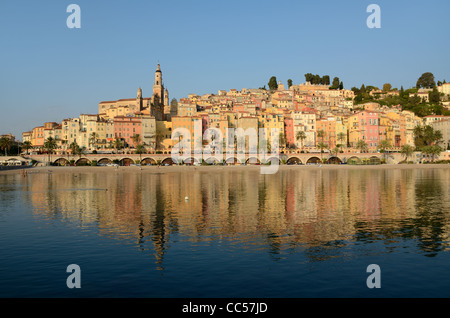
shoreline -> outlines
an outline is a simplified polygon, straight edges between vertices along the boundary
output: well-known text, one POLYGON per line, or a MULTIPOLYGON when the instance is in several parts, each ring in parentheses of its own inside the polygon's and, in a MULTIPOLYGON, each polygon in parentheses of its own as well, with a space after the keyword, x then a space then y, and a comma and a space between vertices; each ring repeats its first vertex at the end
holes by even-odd
MULTIPOLYGON (((227 166, 141 166, 122 166, 114 167, 92 166, 59 166, 37 167, 22 169, 0 170, 0 174, 21 174, 25 171, 30 174, 39 173, 57 173, 84 172, 88 173, 97 172, 116 172, 139 173, 150 172, 154 173, 177 172, 187 172, 202 171, 204 172, 221 170, 238 171, 254 171, 259 170, 265 166, 255 165, 249 165, 245 166, 235 165, 227 166)), ((277 171, 304 170, 393 170, 428 169, 450 169, 450 164, 393 164, 371 165, 324 165, 280 165, 277 171)))

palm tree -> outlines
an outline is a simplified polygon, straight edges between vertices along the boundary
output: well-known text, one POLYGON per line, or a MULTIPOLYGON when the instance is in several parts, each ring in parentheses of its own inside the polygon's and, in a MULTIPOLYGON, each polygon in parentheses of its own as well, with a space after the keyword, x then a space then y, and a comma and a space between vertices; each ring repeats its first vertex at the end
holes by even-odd
POLYGON ((363 140, 358 140, 356 147, 358 150, 359 148, 361 152, 367 151, 368 147, 367 143, 363 140))
POLYGON ((426 146, 422 147, 421 151, 424 153, 432 156, 432 162, 434 162, 435 156, 439 156, 443 149, 438 145, 435 145, 431 146, 426 146))
POLYGON ((69 145, 68 149, 72 152, 71 153, 75 155, 76 154, 79 147, 79 146, 76 141, 74 141, 69 145))
POLYGON ((141 157, 142 153, 145 153, 146 149, 144 145, 140 143, 138 145, 137 143, 136 149, 136 153, 139 154, 140 162, 140 164, 142 160, 141 157))
POLYGON ((321 142, 316 146, 320 149, 321 153, 321 162, 323 158, 322 157, 324 151, 323 150, 328 148, 328 145, 323 143, 324 142, 321 142))
POLYGON ((438 157, 443 150, 439 145, 433 145, 432 147, 431 145, 431 149, 430 152, 432 156, 432 162, 434 162, 435 156, 438 157))
MULTIPOLYGON (((317 137, 321 139, 321 143, 323 144, 323 139, 325 136, 325 131, 323 130, 319 130, 317 133, 317 137)), ((316 143, 317 145, 317 141, 316 139, 316 143)))
POLYGON ((386 152, 387 150, 392 148, 392 146, 389 140, 382 140, 378 146, 379 150, 384 153, 385 160, 386 162, 386 152))
POLYGON ((5 151, 5 156, 7 156, 7 150, 8 152, 12 145, 12 143, 11 139, 5 136, 4 136, 0 138, 0 148, 5 151))
POLYGON ((303 131, 298 131, 296 135, 296 140, 298 141, 300 138, 301 142, 301 148, 303 148, 303 143, 306 138, 306 133, 303 131))
POLYGON ((81 147, 74 141, 69 145, 69 149, 70 149, 73 155, 78 155, 81 160, 81 156, 86 153, 86 149, 83 145, 83 147, 81 147))
POLYGON ((114 147, 116 150, 117 152, 118 150, 123 148, 123 143, 121 139, 117 138, 116 138, 114 142, 114 147))
POLYGON ((341 145, 339 143, 337 146, 332 149, 330 149, 330 153, 336 157, 337 157, 340 150, 341 145))
POLYGON ((57 148, 57 144, 55 139, 52 137, 48 137, 44 143, 43 148, 48 151, 49 159, 49 164, 51 161, 51 155, 53 151, 53 150, 57 148))
POLYGON ((339 132, 337 136, 338 141, 341 141, 341 145, 345 146, 344 145, 343 142, 346 138, 346 134, 343 132, 339 132))
POLYGON ((408 157, 412 155, 414 151, 414 147, 410 146, 412 145, 404 144, 401 149, 401 153, 405 155, 405 161, 408 162, 408 157))
POLYGON ((416 147, 420 149, 421 147, 425 146, 429 146, 434 144, 438 144, 442 139, 443 136, 441 131, 437 130, 434 130, 432 126, 426 125, 428 126, 421 127, 423 126, 416 126, 413 131, 414 137, 414 142, 416 147))
POLYGON ((32 148, 33 148, 31 141, 24 141, 22 145, 22 148, 26 150, 26 154, 28 155, 28 150, 32 148))
POLYGON ((141 141, 141 137, 140 134, 137 134, 133 135, 132 139, 135 147, 137 147, 137 145, 139 145, 141 141))
POLYGON ((95 132, 93 132, 90 134, 89 143, 93 145, 94 149, 96 149, 97 140, 99 135, 95 132))

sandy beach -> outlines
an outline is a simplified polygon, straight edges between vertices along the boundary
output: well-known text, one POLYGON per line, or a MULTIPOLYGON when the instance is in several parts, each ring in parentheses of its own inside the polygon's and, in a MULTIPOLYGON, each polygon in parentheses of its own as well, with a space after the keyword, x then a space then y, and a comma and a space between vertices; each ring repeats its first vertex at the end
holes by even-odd
MULTIPOLYGON (((250 165, 244 166, 235 165, 225 166, 177 166, 172 166, 120 166, 116 167, 94 166, 62 166, 36 167, 23 169, 5 170, 0 170, 0 174, 21 174, 25 172, 29 174, 38 173, 66 173, 75 172, 79 173, 100 172, 104 172, 139 173, 162 173, 185 172, 199 171, 204 172, 214 172, 223 170, 234 171, 258 171, 267 166, 250 165)), ((450 169, 450 164, 385 164, 381 165, 280 165, 277 171, 312 170, 368 170, 381 169, 388 170, 423 169, 450 169)))

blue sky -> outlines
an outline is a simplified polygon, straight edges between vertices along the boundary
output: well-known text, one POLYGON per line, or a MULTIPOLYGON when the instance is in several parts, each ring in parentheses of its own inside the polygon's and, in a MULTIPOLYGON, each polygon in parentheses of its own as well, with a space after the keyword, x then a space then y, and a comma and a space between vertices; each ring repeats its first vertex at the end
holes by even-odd
POLYGON ((450 81, 449 0, 416 1, 412 0, 378 1, 351 0, 345 1, 322 0, 312 1, 295 0, 275 1, 256 0, 198 1, 191 0, 145 1, 62 0, 46 1, 0 0, 0 134, 11 132, 20 138, 22 132, 49 121, 59 122, 65 118, 78 116, 82 113, 96 113, 100 101, 135 97, 138 87, 142 87, 144 97, 150 96, 157 62, 161 64, 163 78, 171 98, 182 98, 191 93, 216 93, 220 89, 256 88, 266 84, 272 75, 284 83, 290 78, 295 83, 304 82, 304 73, 338 76, 347 88, 363 84, 381 86, 388 81, 395 87, 412 87, 423 72, 432 72, 437 79, 450 81), (72 2, 81 7, 81 29, 70 29, 66 27, 67 7, 72 2), (373 2, 381 7, 381 29, 368 29, 366 7, 373 2))

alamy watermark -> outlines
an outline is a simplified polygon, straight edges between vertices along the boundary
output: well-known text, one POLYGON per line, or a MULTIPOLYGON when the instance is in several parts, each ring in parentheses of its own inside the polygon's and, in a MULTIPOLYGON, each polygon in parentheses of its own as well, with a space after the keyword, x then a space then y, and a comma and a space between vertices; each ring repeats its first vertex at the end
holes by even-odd
POLYGON ((368 28, 372 29, 377 28, 381 28, 381 9, 379 5, 375 4, 371 4, 367 7, 366 11, 367 13, 371 13, 368 17, 366 21, 366 24, 368 28))
POLYGON ((69 4, 71 5, 67 6, 66 12, 71 13, 67 18, 66 23, 67 27, 71 29, 76 28, 81 28, 81 9, 79 5, 75 4, 69 4))
POLYGON ((381 269, 379 265, 375 264, 371 264, 367 267, 366 271, 367 273, 371 273, 368 277, 366 281, 366 283, 367 287, 371 289, 376 288, 381 288, 381 269))
POLYGON ((72 273, 67 277, 66 282, 67 287, 71 289, 76 288, 81 288, 81 269, 79 265, 75 264, 69 264, 66 270, 67 273, 72 273))

